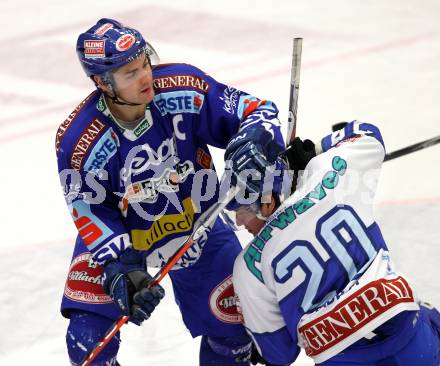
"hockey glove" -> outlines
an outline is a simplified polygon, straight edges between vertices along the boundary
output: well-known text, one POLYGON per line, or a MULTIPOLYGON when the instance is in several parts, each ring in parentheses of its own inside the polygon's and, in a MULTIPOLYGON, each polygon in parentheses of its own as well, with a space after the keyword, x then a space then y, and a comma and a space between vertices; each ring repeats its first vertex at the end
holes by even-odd
POLYGON ((287 149, 284 153, 287 157, 290 169, 294 171, 295 176, 297 176, 299 171, 304 170, 307 165, 312 158, 316 156, 315 144, 310 140, 307 139, 303 141, 297 136, 289 145, 287 149))
POLYGON ((239 184, 242 188, 247 187, 251 192, 258 193, 262 191, 266 169, 275 163, 279 152, 283 149, 275 142, 272 134, 264 128, 247 128, 233 136, 226 148, 224 156, 226 163, 226 169, 230 169, 232 173, 232 185, 239 184))
POLYGON ((165 294, 164 289, 159 285, 147 288, 148 284, 152 278, 146 270, 142 254, 132 248, 127 248, 120 256, 117 260, 111 261, 104 265, 104 277, 103 286, 105 291, 113 300, 123 315, 130 316, 129 320, 139 326, 143 321, 148 319, 153 311, 165 294))

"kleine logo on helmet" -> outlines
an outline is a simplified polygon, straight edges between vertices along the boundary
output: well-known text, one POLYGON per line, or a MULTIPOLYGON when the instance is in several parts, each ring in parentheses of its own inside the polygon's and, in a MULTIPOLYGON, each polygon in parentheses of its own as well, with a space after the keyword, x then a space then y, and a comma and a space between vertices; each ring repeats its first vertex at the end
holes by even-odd
POLYGON ((121 36, 120 36, 116 42, 116 49, 121 52, 125 51, 132 47, 136 40, 134 36, 130 34, 125 34, 121 36))
POLYGON ((84 56, 87 58, 104 58, 105 56, 105 40, 84 40, 84 56))

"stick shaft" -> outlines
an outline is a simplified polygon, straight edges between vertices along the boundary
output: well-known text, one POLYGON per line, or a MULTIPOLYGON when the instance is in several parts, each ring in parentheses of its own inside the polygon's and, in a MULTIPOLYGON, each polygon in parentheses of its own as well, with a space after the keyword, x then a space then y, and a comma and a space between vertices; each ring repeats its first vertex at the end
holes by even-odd
POLYGON ((194 241, 198 239, 202 233, 206 231, 210 227, 212 222, 216 219, 219 214, 223 209, 232 199, 238 191, 238 187, 231 187, 222 201, 218 202, 211 207, 206 213, 204 217, 200 217, 199 221, 194 225, 193 232, 187 240, 175 253, 168 261, 156 274, 153 278, 148 287, 156 286, 174 266, 177 262, 189 248, 190 248, 194 241))
POLYGON ((124 324, 128 321, 129 317, 127 316, 123 316, 116 320, 112 325, 107 331, 101 341, 98 342, 87 356, 85 360, 79 366, 89 366, 91 363, 108 343, 124 324))
POLYGON ((286 146, 294 139, 296 135, 297 115, 298 99, 300 76, 301 63, 302 45, 302 38, 294 38, 293 43, 293 49, 291 70, 290 93, 289 103, 288 120, 288 129, 286 139, 286 146))
POLYGON ((440 136, 436 136, 436 137, 426 140, 420 142, 389 153, 385 155, 384 161, 388 161, 414 152, 417 151, 421 150, 434 145, 438 143, 440 143, 440 136))

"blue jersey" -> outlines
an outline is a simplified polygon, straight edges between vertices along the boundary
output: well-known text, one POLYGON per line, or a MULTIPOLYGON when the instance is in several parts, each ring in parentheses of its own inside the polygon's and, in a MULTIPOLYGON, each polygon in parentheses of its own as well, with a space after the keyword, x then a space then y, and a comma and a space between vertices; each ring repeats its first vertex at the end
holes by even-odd
MULTIPOLYGON (((299 179, 296 191, 273 214, 259 233, 237 258, 234 269, 234 287, 237 294, 245 325, 254 339, 263 357, 272 364, 285 365, 292 363, 298 355, 301 347, 318 363, 326 362, 339 354, 345 355, 355 343, 367 338, 374 338, 376 330, 396 316, 414 316, 419 308, 415 295, 407 279, 394 268, 386 245, 379 228, 373 217, 373 201, 381 166, 385 153, 383 141, 377 127, 370 124, 354 122, 348 124, 345 128, 324 138, 321 143, 323 153, 312 159, 299 179)), ((399 318, 405 324, 412 328, 412 319, 407 322, 399 318)))
MULTIPOLYGON (((278 110, 272 102, 261 100, 246 93, 218 82, 195 67, 187 64, 168 64, 158 66, 153 69, 155 96, 153 101, 147 106, 144 117, 134 129, 125 129, 111 113, 101 92, 95 91, 76 108, 59 128, 56 137, 56 145, 59 171, 68 207, 79 233, 79 240, 93 256, 94 261, 100 264, 118 256, 121 251, 130 246, 146 252, 149 265, 161 267, 191 233, 194 223, 202 213, 218 200, 219 192, 211 155, 207 145, 225 148, 229 140, 240 128, 259 126, 270 130, 281 145, 283 141, 277 116, 278 110)), ((200 238, 176 265, 186 267, 197 261, 206 240, 206 235, 200 238)))

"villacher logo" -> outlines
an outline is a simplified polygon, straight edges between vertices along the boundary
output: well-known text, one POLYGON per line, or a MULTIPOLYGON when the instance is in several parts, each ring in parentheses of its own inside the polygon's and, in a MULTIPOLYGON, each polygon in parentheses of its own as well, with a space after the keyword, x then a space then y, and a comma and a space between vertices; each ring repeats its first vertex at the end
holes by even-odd
POLYGON ((90 264, 91 254, 90 252, 85 252, 74 258, 71 264, 64 291, 66 297, 72 300, 84 303, 99 304, 105 304, 112 303, 112 299, 105 292, 102 286, 103 267, 90 264))
POLYGON ((214 288, 209 298, 210 306, 211 310, 216 318, 226 323, 235 323, 237 324, 242 323, 242 315, 238 311, 236 304, 236 298, 235 294, 232 280, 232 276, 227 277, 227 278, 214 288))

